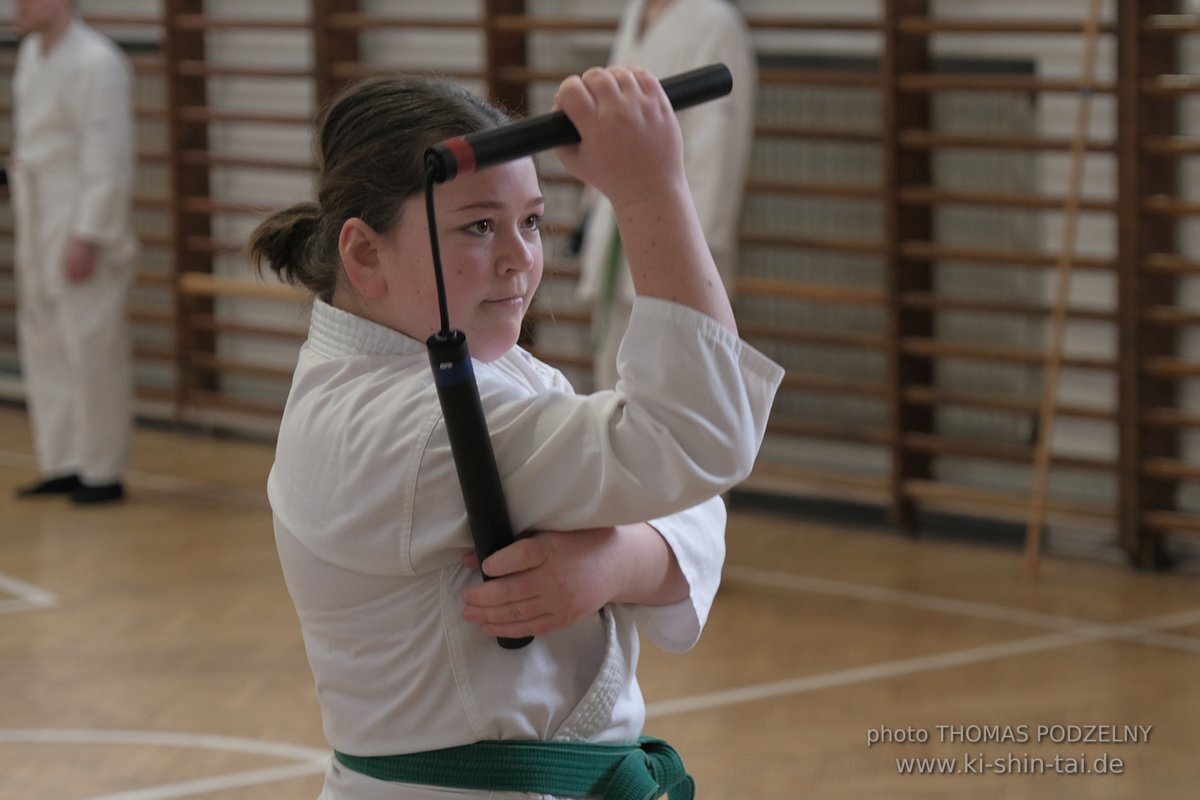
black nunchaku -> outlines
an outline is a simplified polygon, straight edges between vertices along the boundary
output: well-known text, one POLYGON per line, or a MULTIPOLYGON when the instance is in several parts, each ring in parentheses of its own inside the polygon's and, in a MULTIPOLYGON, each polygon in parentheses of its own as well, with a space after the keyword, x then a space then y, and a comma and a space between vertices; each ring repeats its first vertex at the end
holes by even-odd
MULTIPOLYGON (((475 550, 480 562, 514 541, 513 530, 464 334, 450 326, 434 209, 433 186, 469 172, 582 141, 578 131, 562 111, 536 116, 508 125, 446 140, 425 151, 425 198, 440 314, 440 329, 425 342, 457 472, 475 550)), ((660 82, 673 108, 678 110, 727 95, 732 89, 732 76, 725 64, 713 64, 667 78, 660 82)), ((497 639, 500 646, 507 649, 521 649, 534 639, 530 637, 497 639)))

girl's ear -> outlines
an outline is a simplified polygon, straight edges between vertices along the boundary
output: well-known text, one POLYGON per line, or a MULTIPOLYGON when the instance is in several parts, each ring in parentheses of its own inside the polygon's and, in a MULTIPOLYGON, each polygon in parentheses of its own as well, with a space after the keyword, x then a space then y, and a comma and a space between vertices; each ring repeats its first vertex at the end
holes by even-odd
POLYGON ((387 288, 380 251, 380 237, 372 227, 359 218, 350 218, 344 223, 339 236, 338 247, 345 273, 351 284, 363 299, 375 299, 386 294, 387 288))

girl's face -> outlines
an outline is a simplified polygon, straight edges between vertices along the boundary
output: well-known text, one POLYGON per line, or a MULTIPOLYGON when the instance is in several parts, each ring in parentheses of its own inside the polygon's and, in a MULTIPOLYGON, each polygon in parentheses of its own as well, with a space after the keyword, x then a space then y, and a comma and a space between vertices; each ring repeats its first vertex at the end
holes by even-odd
MULTIPOLYGON (((434 198, 450 325, 466 335, 472 357, 485 362, 497 359, 516 344, 524 317, 543 274, 543 252, 539 226, 545 208, 533 161, 526 158, 465 175, 435 187, 434 198)), ((423 342, 441 328, 423 192, 405 201, 398 226, 384 240, 381 251, 388 287, 379 309, 384 318, 376 320, 423 342)))

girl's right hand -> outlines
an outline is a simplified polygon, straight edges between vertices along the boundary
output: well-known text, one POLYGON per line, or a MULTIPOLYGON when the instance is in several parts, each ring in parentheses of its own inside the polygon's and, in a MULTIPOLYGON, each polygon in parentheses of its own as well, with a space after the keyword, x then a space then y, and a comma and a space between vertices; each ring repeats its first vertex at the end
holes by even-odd
POLYGON ((581 143, 556 150, 564 166, 576 177, 604 193, 616 208, 655 199, 664 192, 686 191, 682 154, 682 139, 678 122, 660 82, 644 68, 607 67, 589 69, 580 76, 572 76, 563 81, 555 97, 555 108, 564 112, 580 132, 581 143))

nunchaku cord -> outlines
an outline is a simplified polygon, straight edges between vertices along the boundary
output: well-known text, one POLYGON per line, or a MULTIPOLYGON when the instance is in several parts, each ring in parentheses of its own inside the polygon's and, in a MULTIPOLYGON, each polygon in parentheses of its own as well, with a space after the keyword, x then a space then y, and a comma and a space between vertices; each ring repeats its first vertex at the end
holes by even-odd
POLYGON ((440 328, 439 335, 443 337, 449 337, 451 333, 447 301, 437 228, 436 215, 434 200, 434 187, 438 182, 436 169, 432 163, 427 163, 424 187, 426 212, 438 303, 440 320, 440 328))

